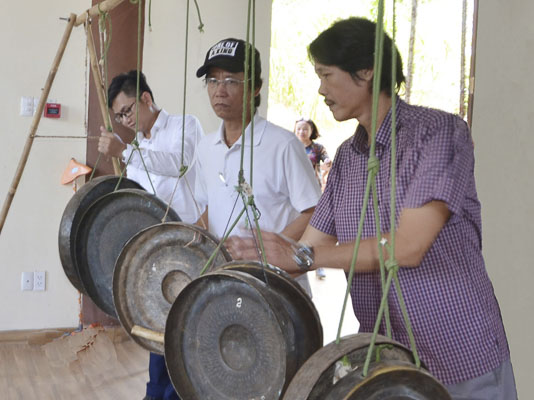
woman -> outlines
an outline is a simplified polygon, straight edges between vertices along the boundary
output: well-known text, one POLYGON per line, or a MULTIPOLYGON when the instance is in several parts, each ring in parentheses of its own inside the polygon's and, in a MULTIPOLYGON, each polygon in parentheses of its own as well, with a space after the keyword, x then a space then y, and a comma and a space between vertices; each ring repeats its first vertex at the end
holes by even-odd
POLYGON ((318 178, 323 190, 326 183, 327 174, 331 167, 332 163, 328 155, 324 146, 318 143, 314 142, 319 136, 318 130, 314 122, 310 119, 301 118, 295 122, 294 131, 299 140, 304 144, 306 151, 318 178))
MULTIPOLYGON (((516 399, 517 395, 508 344, 499 307, 482 255, 481 208, 476 193, 473 144, 468 126, 460 117, 445 112, 408 104, 396 96, 404 79, 401 58, 389 36, 385 35, 383 43, 383 69, 374 71, 376 23, 360 18, 352 17, 337 21, 310 44, 308 52, 320 81, 319 91, 337 121, 358 120, 356 132, 339 147, 325 190, 297 247, 275 235, 264 231, 262 235, 267 260, 292 274, 327 266, 342 269, 348 273, 351 267, 369 170, 376 172, 376 189, 383 241, 379 240, 372 206, 364 217, 353 279, 350 283, 353 309, 360 324, 358 332, 373 332, 381 299, 378 245, 383 248, 389 258, 391 234, 395 228, 395 252, 390 267, 397 269, 419 356, 432 374, 445 385, 452 399, 516 399), (395 227, 390 226, 390 172, 392 143, 395 143, 396 189, 395 227), (377 103, 373 101, 372 90, 375 74, 379 77, 377 103), (396 65, 396 85, 392 84, 392 65, 396 65), (375 155, 370 152, 373 135, 376 139, 375 155), (396 125, 396 142, 392 141, 392 124, 396 125), (373 103, 378 113, 373 124, 373 103), (392 64, 392 53, 396 55, 396 63, 392 64), (393 119, 393 98, 396 112, 393 119)), ((403 323, 403 310, 391 296, 389 310, 394 339, 410 347, 407 330, 403 323)), ((250 259, 255 255, 254 242, 246 239, 226 245, 234 259, 250 259)), ((378 333, 385 334, 383 323, 378 333)))
MULTIPOLYGON (((326 184, 327 176, 332 164, 324 146, 313 141, 319 137, 318 130, 314 122, 310 119, 301 118, 295 122, 294 131, 298 139, 304 144, 306 152, 311 162, 320 184, 323 191, 326 184)), ((326 276, 325 268, 316 268, 316 277, 323 280, 326 276)))

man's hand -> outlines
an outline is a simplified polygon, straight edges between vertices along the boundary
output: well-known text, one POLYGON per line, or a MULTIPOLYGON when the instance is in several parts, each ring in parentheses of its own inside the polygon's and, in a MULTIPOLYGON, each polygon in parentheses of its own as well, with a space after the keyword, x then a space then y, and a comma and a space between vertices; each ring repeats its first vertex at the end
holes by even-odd
POLYGON ((115 157, 120 159, 122 157, 122 153, 126 148, 126 146, 119 136, 111 132, 109 132, 102 126, 100 127, 101 135, 98 144, 98 151, 105 155, 115 157))
MULTIPOLYGON (((294 253, 291 243, 278 234, 269 232, 262 231, 261 234, 268 264, 276 266, 292 274, 302 272, 296 264, 293 258, 294 253)), ((230 236, 225 242, 225 246, 234 260, 258 260, 258 253, 255 242, 253 238, 243 238, 235 236, 230 236)))

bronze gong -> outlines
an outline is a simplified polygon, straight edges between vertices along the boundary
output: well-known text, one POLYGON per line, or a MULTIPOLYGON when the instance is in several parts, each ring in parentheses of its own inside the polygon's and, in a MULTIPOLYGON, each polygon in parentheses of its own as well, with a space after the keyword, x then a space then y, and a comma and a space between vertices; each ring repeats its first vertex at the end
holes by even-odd
POLYGON ((371 364, 366 377, 362 374, 363 367, 353 371, 336 383, 332 388, 324 400, 447 400, 451 400, 446 388, 423 368, 416 368, 414 364, 404 361, 380 361, 371 364))
MULTIPOLYGON (((61 263, 67 277, 73 286, 81 292, 85 292, 79 276, 78 269, 76 263, 76 253, 75 236, 78 226, 83 215, 94 201, 105 195, 114 191, 117 187, 120 178, 116 176, 100 176, 84 184, 70 199, 64 211, 60 222, 58 238, 59 252, 61 263)), ((132 188, 143 189, 138 183, 123 177, 118 188, 119 189, 132 188)))
POLYGON ((401 344, 382 335, 377 335, 373 359, 366 377, 362 376, 363 367, 371 341, 372 333, 360 333, 341 338, 338 344, 333 342, 325 346, 312 355, 302 366, 292 380, 283 398, 285 400, 317 400, 362 399, 383 400, 388 399, 449 400, 448 394, 440 383, 424 370, 424 365, 419 370, 414 366, 412 352, 401 344), (345 356, 348 358, 354 370, 334 384, 335 364, 345 356), (405 394, 416 395, 417 391, 403 386, 405 378, 418 377, 416 384, 420 393, 431 393, 438 397, 401 397, 405 394))
MULTIPOLYGON (((81 281, 86 292, 100 309, 112 316, 116 316, 112 293, 112 283, 113 271, 116 260, 126 242, 138 232, 147 227, 161 223, 168 207, 166 203, 151 193, 136 189, 121 189, 101 197, 91 205, 81 219, 75 238, 76 244, 76 258, 81 281)), ((166 217, 166 221, 179 221, 179 217, 171 207, 166 217)))
MULTIPOLYGON (((205 230, 197 226, 180 222, 167 222, 149 227, 137 233, 126 243, 116 261, 113 278, 113 298, 118 318, 127 332, 131 333, 133 326, 139 326, 158 332, 164 332, 166 319, 172 304, 184 287, 194 279, 200 276, 200 272, 218 245, 217 239, 205 230)), ((144 348, 152 352, 163 354, 164 345, 132 334, 133 339, 144 348)), ((232 260, 226 250, 222 246, 211 265, 216 266, 232 260)))
POLYGON ((248 273, 237 270, 223 269, 208 273, 191 282, 179 295, 170 310, 165 329, 165 354, 167 366, 171 380, 180 397, 193 400, 279 399, 285 388, 299 366, 295 361, 304 358, 297 353, 301 350, 298 342, 304 339, 295 336, 295 327, 281 297, 275 288, 248 273))
POLYGON ((281 269, 270 265, 264 268, 260 262, 252 262, 234 261, 218 267, 227 270, 236 270, 248 273, 265 283, 269 287, 276 292, 284 307, 288 313, 294 329, 296 338, 296 344, 298 348, 294 361, 298 368, 316 351, 323 346, 323 329, 321 324, 320 317, 311 299, 298 282, 291 278, 291 276, 281 269))

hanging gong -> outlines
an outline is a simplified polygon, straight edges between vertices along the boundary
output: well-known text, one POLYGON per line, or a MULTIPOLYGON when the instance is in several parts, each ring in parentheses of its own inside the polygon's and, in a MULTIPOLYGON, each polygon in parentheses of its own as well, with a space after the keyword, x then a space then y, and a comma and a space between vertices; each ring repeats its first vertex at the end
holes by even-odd
POLYGON ((423 368, 417 368, 411 363, 404 361, 386 361, 371 363, 366 377, 363 376, 363 365, 342 378, 331 390, 325 398, 325 400, 447 400, 452 400, 446 388, 423 368))
MULTIPOLYGON (((165 324, 171 305, 184 287, 194 279, 200 276, 200 272, 219 244, 216 238, 200 227, 180 222, 166 222, 145 229, 139 232, 126 243, 116 261, 113 278, 113 298, 118 318, 126 331, 130 333, 133 326, 140 326, 158 332, 164 332, 165 324)), ((133 339, 144 348, 155 353, 164 354, 164 345, 132 334, 133 339)), ((232 259, 223 246, 213 261, 212 266, 223 264, 232 259)))
MULTIPOLYGON (((310 400, 339 399, 345 398, 357 384, 362 388, 367 385, 374 385, 371 379, 355 380, 362 372, 372 335, 371 333, 360 333, 341 338, 339 343, 332 342, 317 351, 304 363, 292 380, 284 396, 283 400, 310 400), (334 384, 336 362, 346 356, 354 370, 334 384), (337 391, 344 392, 342 396, 337 391)), ((412 352, 400 343, 381 335, 377 335, 373 357, 377 364, 387 366, 398 363, 400 366, 411 365, 418 371, 414 366, 412 352)), ((425 379, 420 381, 427 386, 430 381, 426 378, 429 374, 422 370, 425 375, 425 379)), ((354 397, 354 399, 383 399, 382 397, 354 397)), ((432 384, 436 386, 442 385, 432 377, 432 384)), ((392 396, 384 399, 404 399, 402 396, 396 397, 392 396)), ((448 397, 435 397, 436 400, 449 399, 448 397)), ((371 377, 370 367, 367 377, 371 377)), ((441 393, 441 389, 437 389, 435 393, 441 393)), ((414 399, 424 399, 424 397, 415 397, 414 399)), ((405 399, 413 399, 410 396, 405 399)), ((376 365, 372 363, 373 369, 376 365)), ((351 396, 346 399, 353 399, 351 396)))
MULTIPOLYGON (((69 201, 64 211, 60 222, 58 240, 60 258, 65 274, 73 286, 81 292, 85 292, 79 276, 78 269, 76 263, 76 254, 75 235, 82 216, 93 202, 99 198, 115 190, 119 181, 119 176, 100 176, 86 183, 78 190, 75 193, 69 201)), ((119 189, 132 188, 143 189, 138 183, 123 177, 118 188, 119 189)))
MULTIPOLYGON (((81 219, 75 236, 77 265, 81 280, 86 292, 99 308, 115 318, 116 314, 114 307, 112 292, 112 281, 114 265, 123 247, 130 238, 143 229, 156 224, 161 223, 167 209, 167 204, 153 194, 137 189, 121 189, 101 197, 91 205, 81 219)), ((179 217, 171 207, 165 220, 172 221, 179 221, 179 217)))
POLYGON ((276 292, 260 280, 247 273, 233 270, 221 270, 208 273, 191 282, 179 295, 170 310, 165 329, 165 356, 170 378, 180 397, 190 400, 200 400, 278 399, 296 370, 292 370, 297 350, 295 333, 290 318, 276 292))
POLYGON ((294 361, 296 365, 296 370, 316 351, 323 346, 323 331, 319 315, 311 299, 303 289, 289 274, 277 267, 269 265, 265 267, 259 262, 244 262, 234 261, 218 267, 225 270, 236 270, 248 273, 265 283, 269 287, 276 292, 289 316, 294 328, 296 338, 297 352, 294 361))

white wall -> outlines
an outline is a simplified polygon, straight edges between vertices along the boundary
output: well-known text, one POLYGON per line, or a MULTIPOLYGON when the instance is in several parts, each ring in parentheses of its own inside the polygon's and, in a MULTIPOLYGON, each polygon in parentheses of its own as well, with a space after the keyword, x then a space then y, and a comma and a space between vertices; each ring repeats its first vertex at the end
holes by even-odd
POLYGON ((531 398, 534 388, 531 363, 534 358, 534 346, 532 342, 534 325, 534 292, 533 288, 534 276, 533 259, 530 254, 533 248, 534 192, 534 158, 531 153, 534 148, 534 136, 531 131, 534 124, 534 80, 532 76, 534 60, 534 27, 531 20, 534 15, 534 3, 517 0, 505 1, 480 1, 473 128, 476 157, 476 173, 479 197, 482 203, 483 233, 483 249, 488 269, 499 301, 512 354, 512 358, 520 399, 531 398))
MULTIPOLYGON (((71 157, 83 162, 85 158, 85 139, 44 139, 36 138, 0 238, 0 330, 7 330, 75 326, 78 322, 78 297, 65 276, 59 260, 57 240, 59 222, 65 205, 73 192, 71 187, 59 184, 61 175, 71 157), (47 290, 43 292, 20 292, 21 271, 47 270, 47 290)), ((57 0, 53 2, 32 1, 30 6, 26 2, 0 1, 0 15, 4 16, 0 30, 0 48, 3 54, 0 69, 2 80, 2 95, 0 111, 2 146, 0 150, 0 200, 3 205, 27 137, 32 118, 19 116, 20 96, 39 97, 46 80, 66 25, 59 17, 68 17, 70 13, 84 10, 88 2, 84 0, 57 0)), ((84 122, 85 40, 82 28, 75 28, 72 34, 49 97, 62 103, 62 116, 60 120, 42 119, 37 135, 84 135, 84 122)))
MULTIPOLYGON (((62 186, 59 180, 71 157, 85 163, 86 142, 82 139, 42 139, 36 138, 0 238, 0 331, 78 326, 78 294, 66 278, 59 258, 57 240, 59 223, 64 209, 73 192, 71 186, 62 186), (24 292, 20 290, 21 272, 47 270, 47 287, 45 292, 24 292)), ((90 0, 58 0, 51 2, 31 1, 31 10, 26 2, 0 1, 0 15, 5 17, 0 29, 0 47, 3 52, 3 61, 0 65, 2 80, 2 93, 0 119, 3 123, 0 157, 0 202, 4 203, 28 134, 32 118, 19 116, 20 96, 39 97, 46 80, 66 25, 59 17, 67 17, 71 12, 79 14, 91 6, 90 0)), ((169 2, 152 3, 152 32, 145 28, 144 70, 156 97, 157 103, 173 113, 182 113, 185 31, 185 2, 169 2)), ((192 0, 190 14, 187 112, 198 116, 206 132, 214 131, 220 123, 212 111, 202 81, 195 76, 196 69, 203 63, 206 50, 219 40, 228 37, 246 38, 247 1, 229 0, 222 2, 199 1, 204 25, 204 34, 197 31, 198 17, 192 0)), ((62 103, 62 118, 58 120, 42 119, 37 134, 53 136, 66 135, 84 135, 85 97, 85 37, 83 26, 74 28, 49 97, 62 103)), ((270 35, 271 1, 262 1, 257 3, 256 44, 261 53, 263 68, 262 113, 266 115, 270 35)))

